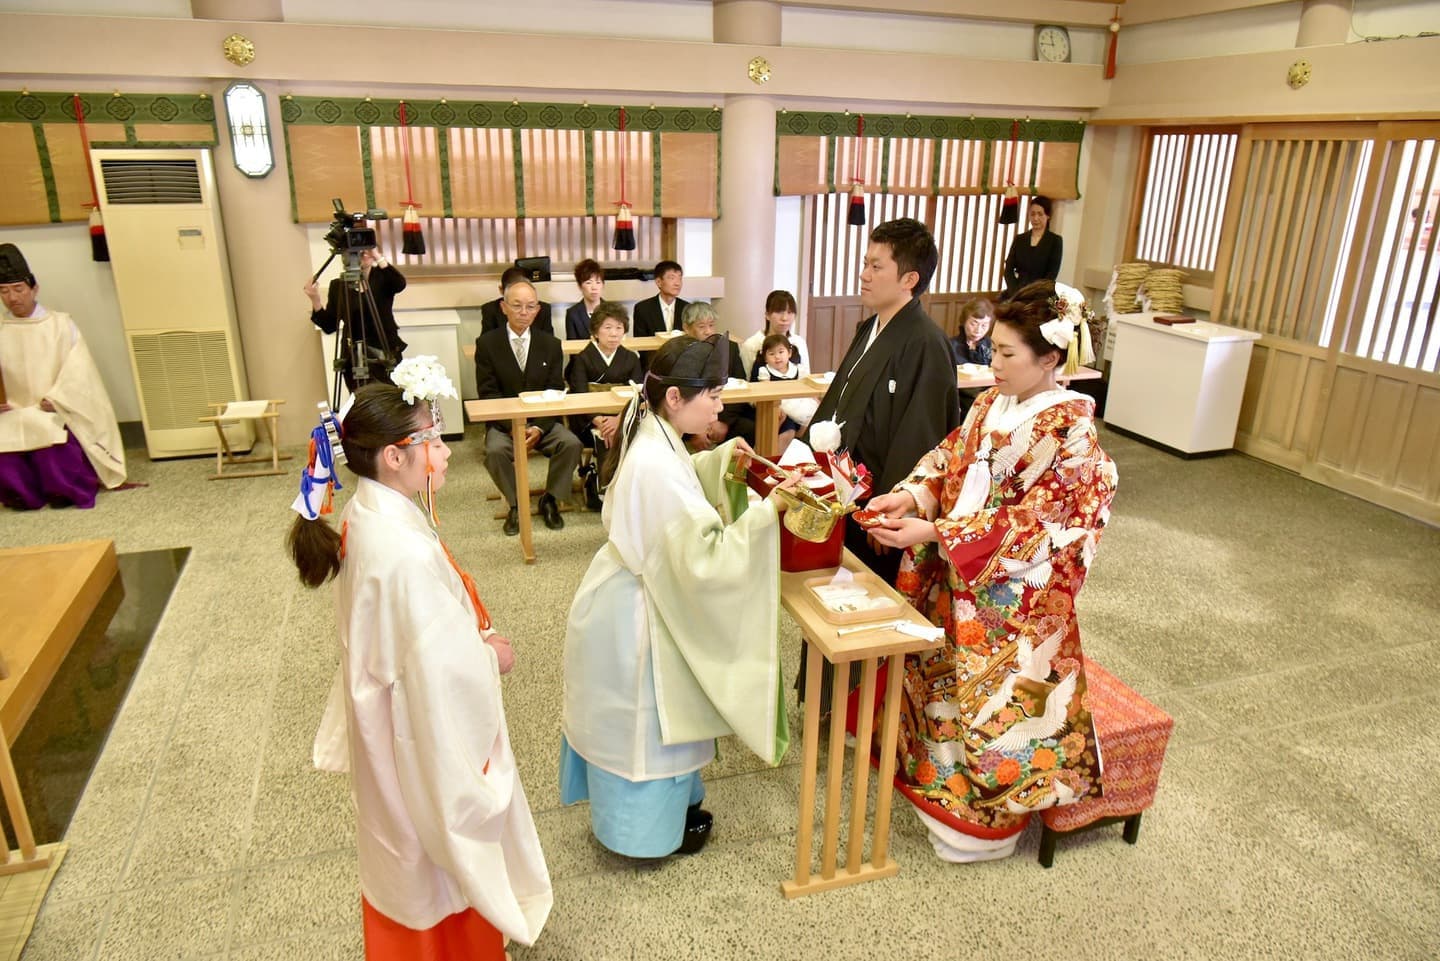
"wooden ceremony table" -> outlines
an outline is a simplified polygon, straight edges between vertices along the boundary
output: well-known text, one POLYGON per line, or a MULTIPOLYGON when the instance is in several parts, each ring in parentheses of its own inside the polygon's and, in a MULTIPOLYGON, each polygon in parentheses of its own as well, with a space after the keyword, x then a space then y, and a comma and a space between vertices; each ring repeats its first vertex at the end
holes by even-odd
MULTIPOLYGON (((594 391, 583 393, 569 393, 556 400, 529 402, 516 397, 466 401, 464 406, 469 422, 510 421, 513 438, 523 437, 525 421, 540 417, 567 417, 580 414, 619 414, 628 402, 629 398, 613 391, 594 391)), ((802 377, 795 381, 750 383, 741 388, 728 388, 721 394, 725 403, 750 403, 756 406, 756 449, 763 456, 771 458, 778 456, 779 401, 796 397, 819 397, 825 389, 802 377)), ((514 444, 514 463, 521 550, 526 563, 534 563, 533 526, 529 498, 529 452, 521 441, 514 444)))
MULTIPOLYGON (((992 370, 987 367, 980 368, 974 373, 966 373, 961 366, 957 366, 957 388, 962 389, 983 389, 995 386, 996 382, 992 370)), ((1100 379, 1104 376, 1099 370, 1087 367, 1082 367, 1073 374, 1057 374, 1057 382, 1063 386, 1072 381, 1100 379)))
MULTIPOLYGON (((946 642, 921 640, 891 629, 838 635, 842 627, 825 620, 804 581, 834 573, 836 569, 781 573, 781 604, 796 621, 809 648, 806 660, 803 749, 794 878, 780 883, 786 899, 896 875, 899 869, 888 850, 904 655, 946 642), (834 666, 828 748, 829 756, 819 874, 811 867, 821 718, 822 658, 834 666), (846 763, 845 720, 851 665, 858 661, 862 669, 855 745, 851 757, 852 789, 845 864, 839 864, 840 810, 846 763), (872 714, 880 659, 889 660, 882 720, 876 807, 870 857, 866 860, 863 853, 873 726, 872 714)), ((886 623, 904 619, 930 628, 929 621, 891 589, 891 593, 904 605, 899 613, 876 620, 886 623)), ((847 549, 841 562, 849 571, 864 572, 868 569, 847 549)))
MULTIPOLYGON (((626 336, 621 342, 623 346, 637 353, 646 352, 652 352, 658 350, 669 338, 656 336, 638 337, 630 337, 626 336)), ((588 339, 567 339, 562 341, 562 349, 565 355, 572 356, 582 352, 592 341, 588 339)), ((463 346, 463 351, 466 357, 473 361, 475 353, 475 346, 473 342, 463 346)))

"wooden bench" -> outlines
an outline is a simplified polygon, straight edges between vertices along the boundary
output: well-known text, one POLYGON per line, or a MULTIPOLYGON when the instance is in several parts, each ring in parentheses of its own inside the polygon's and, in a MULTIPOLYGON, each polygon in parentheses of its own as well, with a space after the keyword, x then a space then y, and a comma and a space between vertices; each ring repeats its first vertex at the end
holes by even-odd
POLYGON ((1129 844, 1137 843, 1142 813, 1153 803, 1168 741, 1173 728, 1173 718, 1129 688, 1093 660, 1085 660, 1086 693, 1084 702, 1093 717, 1103 765, 1103 795, 1074 804, 1049 808, 1041 813, 1043 825, 1038 858, 1043 868, 1051 867, 1059 837, 1110 824, 1124 823, 1123 838, 1129 844))

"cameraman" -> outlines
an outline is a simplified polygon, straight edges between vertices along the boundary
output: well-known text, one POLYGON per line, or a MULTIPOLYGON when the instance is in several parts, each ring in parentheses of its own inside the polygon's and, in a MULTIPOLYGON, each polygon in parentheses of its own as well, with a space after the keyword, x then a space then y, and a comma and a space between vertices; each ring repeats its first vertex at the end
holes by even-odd
POLYGON ((341 348, 341 373, 348 389, 353 392, 356 388, 353 371, 353 340, 363 339, 369 360, 369 374, 372 381, 391 383, 390 372, 399 361, 407 345, 400 337, 393 313, 393 300, 406 286, 406 279, 375 247, 369 247, 360 252, 360 291, 340 277, 330 281, 327 301, 322 305, 315 280, 303 287, 312 304, 311 321, 325 333, 334 334, 342 321, 348 322, 341 348), (374 308, 373 317, 370 305, 372 297, 374 308), (368 291, 371 297, 364 296, 363 291, 368 291))

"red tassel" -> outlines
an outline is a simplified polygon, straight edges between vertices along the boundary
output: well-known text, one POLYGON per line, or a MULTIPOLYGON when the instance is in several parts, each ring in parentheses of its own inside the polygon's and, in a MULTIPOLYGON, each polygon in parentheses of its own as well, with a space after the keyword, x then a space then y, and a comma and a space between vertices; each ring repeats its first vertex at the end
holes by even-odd
POLYGON ((636 249, 636 240, 630 205, 626 198, 626 156, 629 148, 625 135, 627 124, 627 114, 623 105, 619 110, 619 155, 620 199, 617 204, 616 225, 611 247, 618 251, 632 251, 636 249))
POLYGON ((1119 8, 1117 7, 1109 25, 1110 34, 1108 39, 1106 63, 1103 76, 1108 80, 1114 78, 1116 71, 1116 60, 1118 45, 1118 36, 1120 25, 1119 8))
POLYGON ((856 135, 852 163, 852 178, 849 205, 847 213, 847 224, 851 226, 863 226, 866 221, 865 199, 863 188, 864 181, 860 177, 859 172, 860 158, 863 145, 864 116, 860 114, 857 118, 856 135))
POLYGON ((426 248, 423 233, 416 210, 420 205, 414 201, 410 165, 411 142, 409 132, 406 104, 402 99, 399 105, 402 134, 405 139, 404 166, 407 194, 407 198, 403 203, 406 209, 402 219, 402 254, 418 256, 425 254, 426 248))
POLYGON ((612 244, 613 249, 621 251, 632 251, 636 249, 636 238, 629 204, 621 203, 618 208, 616 219, 615 231, 612 244))
POLYGON ((1002 202, 1002 206, 997 221, 998 225, 1013 225, 1019 223, 1019 194, 1014 182, 1015 163, 1018 150, 1019 121, 1012 121, 1012 135, 1010 143, 1009 162, 1007 176, 1007 184, 1002 202))
POLYGON ((866 222, 866 214, 865 197, 862 184, 856 183, 851 185, 849 205, 847 216, 847 223, 851 226, 863 226, 866 222))
POLYGON ((110 262, 110 256, 104 228, 98 206, 93 206, 89 218, 89 229, 92 251, 92 260, 96 262, 110 262))
POLYGON ((90 143, 86 126, 83 103, 78 94, 73 94, 72 101, 81 138, 86 169, 89 179, 92 192, 92 201, 84 205, 91 209, 89 217, 89 228, 92 250, 92 260, 96 262, 110 262, 110 255, 99 208, 97 187, 91 162, 90 143))
POLYGON ((426 247, 422 229, 415 206, 407 204, 402 221, 402 252, 407 255, 419 256, 426 254, 426 247))

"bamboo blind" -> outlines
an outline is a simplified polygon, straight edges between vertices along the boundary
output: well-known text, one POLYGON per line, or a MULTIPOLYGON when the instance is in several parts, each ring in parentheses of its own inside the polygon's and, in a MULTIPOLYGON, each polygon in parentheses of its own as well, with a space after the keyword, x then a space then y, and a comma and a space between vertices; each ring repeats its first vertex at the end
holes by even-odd
POLYGON ((359 183, 364 195, 345 199, 352 209, 381 207, 397 217, 404 191, 405 144, 409 145, 415 198, 431 216, 466 218, 533 218, 606 216, 621 197, 620 168, 623 155, 626 199, 636 214, 675 217, 718 217, 720 110, 669 107, 631 108, 583 104, 404 101, 407 134, 400 121, 400 100, 285 97, 281 104, 286 136, 291 151, 290 174, 295 218, 300 222, 328 221, 336 182, 353 192, 359 183), (623 108, 627 131, 619 132, 623 108))
POLYGON ((1077 199, 1079 152, 1084 126, 1079 122, 982 118, 867 115, 861 134, 857 117, 843 113, 781 112, 777 117, 775 188, 777 195, 805 195, 837 192, 859 179, 868 192, 934 195, 966 195, 1004 192, 1012 182, 1023 194, 1039 193, 1058 199, 1077 199))
MULTIPOLYGON (((84 221, 88 219, 91 188, 72 92, 0 91, 0 226, 84 221)), ((90 147, 164 147, 215 146, 217 139, 214 104, 207 95, 86 93, 79 94, 90 147)))

